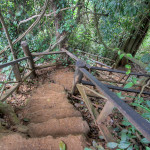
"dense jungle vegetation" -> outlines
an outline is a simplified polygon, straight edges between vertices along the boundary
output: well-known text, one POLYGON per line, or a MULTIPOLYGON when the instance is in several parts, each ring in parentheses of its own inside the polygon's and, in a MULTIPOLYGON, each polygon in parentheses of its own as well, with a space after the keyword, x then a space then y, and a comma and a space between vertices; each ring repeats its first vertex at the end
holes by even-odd
MULTIPOLYGON (((47 8, 44 17, 40 18, 39 23, 28 33, 24 35, 25 31, 34 23, 38 16, 43 10, 44 1, 14 1, 2 0, 0 3, 1 14, 2 14, 9 32, 11 40, 14 41, 21 35, 24 34, 23 40, 25 39, 29 44, 30 50, 33 52, 41 52, 47 49, 51 49, 56 42, 60 40, 59 46, 67 48, 70 50, 77 49, 98 54, 109 58, 116 59, 116 53, 114 53, 112 49, 121 50, 127 53, 130 53, 137 58, 142 60, 143 62, 148 63, 149 59, 149 44, 150 40, 149 35, 150 35, 149 24, 149 14, 150 4, 148 0, 139 0, 133 1, 121 0, 123 1, 116 0, 96 1, 98 0, 89 1, 91 0, 84 1, 80 0, 76 1, 68 1, 64 0, 58 1, 52 1, 48 2, 47 8)), ((7 40, 2 26, 0 23, 0 40, 1 61, 8 61, 12 60, 12 54, 10 53, 10 49, 6 48, 7 44, 7 40)), ((14 47, 18 58, 22 57, 23 53, 20 46, 20 42, 15 42, 14 47)), ((55 47, 56 50, 59 47, 55 47)))
MULTIPOLYGON (((91 53, 114 60, 116 62, 116 66, 125 66, 128 70, 127 74, 130 74, 130 65, 127 65, 127 61, 124 57, 126 53, 127 56, 138 60, 146 65, 145 71, 150 72, 150 28, 149 24, 150 20, 150 0, 45 0, 47 1, 41 0, 1 0, 0 3, 0 21, 4 20, 6 28, 13 43, 13 47, 16 53, 17 58, 22 58, 24 55, 21 45, 21 41, 26 40, 29 46, 31 52, 42 52, 46 50, 53 51, 51 50, 59 51, 59 49, 64 48, 72 52, 76 50, 80 50, 91 53)), ((116 142, 108 143, 108 147, 112 149, 120 145, 120 150, 123 149, 131 150, 140 148, 135 144, 131 144, 132 140, 129 139, 136 139, 137 135, 137 131, 133 125, 124 118, 123 125, 126 127, 120 133, 120 140, 117 144, 116 142)), ((6 34, 3 26, 0 22, 0 64, 12 61, 14 58, 8 43, 6 34)), ((150 122, 150 100, 144 101, 142 97, 139 97, 132 105, 144 109, 142 116, 150 122)), ((146 150, 150 150, 149 146, 150 142, 145 138, 140 135, 142 137, 140 141, 146 150)), ((125 87, 129 88, 136 84, 137 79, 133 78, 125 87)), ((8 67, 1 70, 1 71, 7 74, 7 71, 11 69, 8 67)), ((37 63, 43 63, 45 59, 41 58, 37 63)), ((44 56, 46 60, 52 58, 52 56, 44 56)), ((122 97, 121 93, 117 94, 121 99, 122 97)))

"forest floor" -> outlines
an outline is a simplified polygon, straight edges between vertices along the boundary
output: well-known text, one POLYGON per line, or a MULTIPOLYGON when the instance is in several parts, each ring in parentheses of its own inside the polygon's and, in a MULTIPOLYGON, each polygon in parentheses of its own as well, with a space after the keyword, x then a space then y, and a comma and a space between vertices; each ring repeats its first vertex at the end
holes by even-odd
MULTIPOLYGON (((90 147, 94 149, 96 142, 96 145, 101 145, 103 149, 108 149, 106 145, 107 144, 104 139, 98 128, 95 124, 87 108, 80 95, 75 96, 77 97, 72 97, 70 94, 72 87, 74 73, 74 69, 71 67, 59 66, 60 67, 52 67, 36 71, 37 75, 37 77, 33 80, 30 79, 22 84, 19 88, 17 93, 13 93, 13 95, 7 99, 7 102, 11 104, 15 109, 18 115, 22 121, 22 124, 26 124, 27 121, 28 123, 28 118, 23 118, 22 114, 20 112, 21 108, 23 108, 27 105, 28 101, 31 97, 31 95, 32 91, 36 91, 40 86, 46 83, 55 83, 59 84, 63 86, 67 94, 71 104, 79 111, 80 111, 84 120, 86 120, 90 128, 86 144, 90 147)), ((110 130, 114 137, 114 138, 118 139, 118 126, 120 130, 126 127, 121 123, 123 120, 123 116, 115 109, 111 115, 107 117, 105 124, 110 130)), ((104 106, 105 102, 104 100, 100 98, 90 97, 90 99, 92 103, 99 113, 101 111, 104 106)), ((110 73, 105 72, 101 72, 101 78, 106 79, 110 79, 110 77, 116 80, 120 80, 118 79, 121 77, 114 73, 108 74, 110 73)), ((136 95, 133 93, 127 93, 123 92, 121 93, 130 96, 126 99, 127 103, 133 99, 131 97, 136 95)), ((4 124, 7 128, 7 121, 4 120, 4 124)))

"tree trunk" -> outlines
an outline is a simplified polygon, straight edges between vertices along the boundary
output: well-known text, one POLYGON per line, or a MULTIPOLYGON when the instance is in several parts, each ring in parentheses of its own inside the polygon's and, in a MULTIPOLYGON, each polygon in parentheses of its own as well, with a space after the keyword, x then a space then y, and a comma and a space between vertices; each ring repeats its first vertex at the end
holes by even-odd
POLYGON ((7 104, 0 102, 0 112, 5 115, 8 116, 9 120, 12 125, 19 125, 20 123, 20 121, 17 117, 15 113, 13 108, 8 104, 7 104))
MULTIPOLYGON (((59 30, 60 26, 60 22, 61 22, 63 17, 62 14, 63 13, 58 12, 60 13, 56 13, 57 9, 59 9, 58 5, 59 3, 59 1, 57 0, 58 1, 55 0, 50 1, 52 2, 52 9, 54 13, 55 11, 54 16, 54 21, 55 29, 56 41, 59 39, 62 34, 60 34, 58 30, 59 30)), ((59 49, 63 48, 62 47, 62 43, 63 42, 59 43, 59 49)))
MULTIPOLYGON (((149 14, 148 16, 144 17, 141 22, 138 28, 133 30, 131 33, 130 37, 125 41, 121 44, 120 43, 118 47, 123 51, 126 53, 129 53, 133 55, 131 56, 135 56, 135 55, 143 41, 147 33, 149 26, 150 18, 149 14)), ((127 62, 128 61, 124 58, 119 62, 119 66, 124 66, 127 62)))

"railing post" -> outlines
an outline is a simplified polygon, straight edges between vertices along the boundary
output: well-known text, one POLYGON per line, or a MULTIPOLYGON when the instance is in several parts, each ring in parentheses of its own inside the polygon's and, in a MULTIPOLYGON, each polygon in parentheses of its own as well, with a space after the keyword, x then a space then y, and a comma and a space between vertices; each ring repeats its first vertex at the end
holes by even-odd
POLYGON ((69 65, 70 64, 69 59, 69 57, 66 53, 66 63, 69 65))
POLYGON ((35 71, 34 62, 31 52, 30 53, 28 45, 26 41, 22 41, 21 44, 22 48, 24 52, 25 56, 29 56, 30 57, 28 61, 29 67, 32 71, 31 76, 31 78, 34 78, 36 75, 35 71))
POLYGON ((13 67, 13 71, 17 82, 18 80, 19 82, 22 81, 19 69, 19 65, 17 64, 16 63, 13 67))
POLYGON ((76 63, 75 74, 74 75, 74 79, 72 91, 72 94, 75 95, 78 93, 78 90, 76 86, 79 82, 80 84, 83 77, 83 73, 78 69, 83 68, 86 66, 85 62, 81 61, 83 60, 78 60, 76 63))

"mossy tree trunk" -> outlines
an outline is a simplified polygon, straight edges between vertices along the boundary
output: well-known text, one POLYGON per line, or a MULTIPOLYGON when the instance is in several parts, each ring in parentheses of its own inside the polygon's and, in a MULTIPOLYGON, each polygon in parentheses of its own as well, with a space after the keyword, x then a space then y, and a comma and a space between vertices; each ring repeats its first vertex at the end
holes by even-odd
POLYGON ((0 112, 5 115, 8 116, 9 120, 12 126, 13 125, 19 125, 20 124, 20 120, 18 119, 16 114, 15 113, 13 108, 8 104, 0 102, 0 112))
MULTIPOLYGON (((145 37, 147 33, 149 28, 150 16, 148 16, 150 15, 146 16, 142 19, 140 24, 138 28, 134 29, 131 33, 131 34, 126 41, 120 42, 123 44, 119 44, 119 46, 118 47, 123 51, 126 53, 129 53, 133 55, 131 56, 135 56, 135 55, 137 52, 145 37)), ((120 66, 124 66, 127 62, 127 61, 124 57, 119 63, 118 65, 120 66)))

